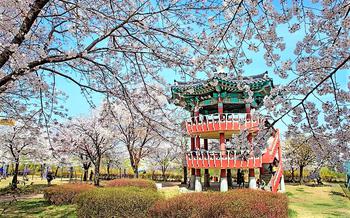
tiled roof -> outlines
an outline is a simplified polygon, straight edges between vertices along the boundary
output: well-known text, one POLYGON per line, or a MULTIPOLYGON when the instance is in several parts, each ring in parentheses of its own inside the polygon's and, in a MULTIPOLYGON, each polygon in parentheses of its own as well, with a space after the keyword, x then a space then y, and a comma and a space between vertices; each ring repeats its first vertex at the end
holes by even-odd
POLYGON ((173 93, 192 94, 203 94, 214 90, 218 85, 227 91, 232 92, 238 91, 242 89, 245 85, 249 85, 252 90, 259 89, 262 87, 260 86, 267 83, 264 83, 270 81, 272 86, 272 79, 268 77, 267 72, 261 74, 253 76, 245 77, 230 77, 224 73, 220 73, 207 80, 199 80, 191 82, 181 82, 175 81, 175 85, 172 86, 173 93))

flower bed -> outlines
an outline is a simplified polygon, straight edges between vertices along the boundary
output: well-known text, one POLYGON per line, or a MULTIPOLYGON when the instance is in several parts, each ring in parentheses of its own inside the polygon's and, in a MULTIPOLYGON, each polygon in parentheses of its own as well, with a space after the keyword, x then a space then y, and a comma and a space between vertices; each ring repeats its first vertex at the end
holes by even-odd
POLYGON ((155 183, 154 181, 143 179, 117 179, 107 182, 106 185, 108 187, 134 187, 145 188, 150 189, 157 190, 155 183))
POLYGON ((78 196, 77 201, 77 211, 78 217, 147 217, 149 208, 152 207, 155 202, 161 198, 160 194, 156 192, 151 189, 147 189, 134 187, 109 187, 105 188, 98 188, 83 193, 78 196))
POLYGON ((44 191, 44 198, 51 204, 57 205, 70 204, 75 203, 75 199, 77 195, 81 193, 95 188, 94 186, 86 184, 65 184, 63 185, 58 185, 46 188, 44 191))
POLYGON ((240 190, 235 190, 224 193, 192 193, 180 195, 169 199, 156 202, 154 206, 150 210, 150 217, 227 217, 240 217, 238 218, 247 217, 288 217, 288 201, 286 196, 282 194, 277 194, 269 192, 244 189, 240 190))

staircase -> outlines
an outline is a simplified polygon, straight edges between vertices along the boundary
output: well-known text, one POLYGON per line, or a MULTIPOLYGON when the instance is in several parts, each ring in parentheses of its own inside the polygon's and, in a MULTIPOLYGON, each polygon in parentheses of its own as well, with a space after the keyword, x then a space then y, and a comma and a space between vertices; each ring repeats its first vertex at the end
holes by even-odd
POLYGON ((261 181, 264 180, 266 184, 266 186, 265 190, 269 190, 273 192, 278 192, 279 188, 283 174, 282 156, 281 149, 279 133, 279 130, 277 130, 272 144, 268 146, 268 147, 266 151, 263 155, 263 162, 262 166, 263 168, 263 172, 261 176, 261 181), (276 175, 272 175, 269 168, 270 164, 272 164, 275 157, 278 161, 277 170, 275 174, 276 175))
POLYGON ((264 168, 263 172, 260 177, 261 181, 265 181, 265 187, 264 189, 268 191, 276 192, 279 190, 279 186, 281 181, 281 178, 283 174, 283 170, 281 162, 280 161, 276 172, 274 176, 272 174, 270 171, 269 166, 269 164, 263 164, 263 168, 264 168))
POLYGON ((281 161, 280 160, 277 171, 274 176, 273 175, 270 181, 271 186, 272 188, 272 192, 277 192, 279 188, 280 182, 281 184, 281 180, 283 173, 283 169, 281 161))
POLYGON ((272 174, 269 169, 269 164, 263 164, 263 172, 260 176, 260 180, 265 182, 265 186, 264 189, 268 191, 269 191, 273 190, 271 188, 270 181, 272 178, 272 174))

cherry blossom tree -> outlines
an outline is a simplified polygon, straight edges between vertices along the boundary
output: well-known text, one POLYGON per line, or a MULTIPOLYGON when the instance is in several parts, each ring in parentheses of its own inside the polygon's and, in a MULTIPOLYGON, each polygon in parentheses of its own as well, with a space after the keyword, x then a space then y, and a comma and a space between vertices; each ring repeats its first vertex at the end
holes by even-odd
POLYGON ((138 172, 141 161, 146 157, 153 153, 160 143, 160 139, 157 134, 153 131, 151 126, 145 122, 141 116, 137 118, 132 116, 129 111, 118 107, 118 115, 114 116, 115 125, 114 130, 116 131, 117 135, 118 144, 123 145, 129 158, 131 166, 134 172, 135 177, 138 178, 138 172))
POLYGON ((92 164, 90 159, 86 152, 80 149, 75 146, 77 135, 76 137, 74 129, 68 125, 62 125, 57 129, 51 129, 53 137, 54 156, 59 162, 65 165, 71 165, 76 159, 83 169, 83 181, 88 181, 88 171, 92 164))
POLYGON ((295 180, 295 172, 296 172, 298 168, 297 161, 297 153, 296 155, 297 149, 293 148, 289 142, 283 144, 283 150, 282 154, 284 167, 285 170, 290 170, 291 176, 291 180, 294 184, 295 180))
POLYGON ((99 181, 101 163, 103 155, 115 147, 115 135, 107 125, 103 123, 99 116, 98 111, 89 117, 77 118, 66 124, 61 131, 57 134, 53 140, 54 141, 64 145, 64 152, 70 152, 79 156, 83 162, 84 169, 87 177, 87 171, 90 161, 94 166, 94 185, 99 186, 99 181))
POLYGON ((113 166, 114 167, 118 167, 122 164, 124 157, 123 158, 121 152, 119 152, 115 147, 114 149, 107 151, 104 155, 102 161, 105 165, 106 166, 107 178, 108 180, 110 177, 110 172, 113 166))
MULTIPOLYGON (((201 16, 194 13, 204 4, 200 1, 111 1, 103 0, 97 1, 85 0, 81 1, 45 0, 27 0, 19 2, 15 0, 5 0, 0 2, 0 27, 0 99, 5 108, 4 113, 8 114, 10 108, 15 113, 21 112, 21 108, 13 108, 17 102, 13 98, 20 102, 30 99, 42 99, 31 107, 46 108, 46 117, 52 114, 52 108, 60 108, 58 101, 63 93, 57 88, 63 81, 67 80, 78 86, 90 104, 94 104, 89 99, 91 93, 96 92, 104 94, 121 95, 125 85, 131 81, 144 82, 151 78, 163 85, 167 83, 159 74, 160 70, 164 68, 180 69, 189 65, 192 57, 188 51, 198 49, 198 42, 190 32, 193 32, 193 25, 201 21, 201 16), (47 108, 46 103, 53 105, 47 108)), ((56 110, 61 114, 65 111, 56 110)))
POLYGON ((25 158, 30 159, 34 159, 42 154, 46 151, 46 152, 49 150, 45 150, 45 146, 40 146, 44 144, 42 144, 40 139, 41 133, 40 129, 32 121, 30 124, 31 127, 29 129, 24 122, 19 122, 16 126, 12 127, 2 127, 0 133, 0 146, 4 156, 9 160, 13 161, 15 164, 11 186, 13 189, 17 188, 20 161, 25 158))
POLYGON ((129 158, 132 169, 136 178, 138 177, 138 172, 141 161, 150 156, 166 138, 166 134, 172 127, 172 122, 168 119, 167 100, 160 90, 155 88, 157 86, 147 85, 146 87, 141 85, 133 88, 129 88, 130 91, 122 98, 118 99, 107 99, 103 109, 102 115, 103 119, 109 122, 115 132, 116 132, 118 143, 123 147, 129 158))
POLYGON ((315 152, 314 152, 310 143, 312 141, 308 141, 307 137, 305 137, 301 135, 296 135, 292 138, 289 138, 285 144, 284 152, 287 157, 287 161, 290 161, 291 168, 297 165, 299 169, 299 179, 300 183, 303 183, 303 174, 305 167, 310 166, 312 166, 316 159, 315 152))
POLYGON ((168 144, 164 144, 162 145, 161 145, 150 155, 149 160, 152 166, 155 166, 156 169, 160 169, 162 176, 163 181, 167 181, 166 173, 171 166, 174 165, 174 160, 179 156, 175 146, 173 146, 168 144))

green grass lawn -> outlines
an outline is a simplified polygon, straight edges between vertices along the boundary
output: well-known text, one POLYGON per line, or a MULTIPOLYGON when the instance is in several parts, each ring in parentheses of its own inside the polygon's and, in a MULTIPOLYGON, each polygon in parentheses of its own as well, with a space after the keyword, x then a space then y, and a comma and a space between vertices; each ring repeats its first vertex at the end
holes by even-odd
MULTIPOLYGON (((38 177, 33 178, 30 176, 27 182, 18 184, 18 191, 12 191, 9 186, 10 182, 11 184, 12 177, 9 177, 5 180, 0 180, 0 217, 76 217, 75 210, 76 212, 75 205, 71 205, 57 206, 49 205, 42 197, 42 190, 47 187, 47 181, 38 177), (9 201, 9 194, 11 198, 12 193, 16 194, 17 201, 9 201), (18 199, 26 196, 33 197, 30 199, 18 199)), ((52 185, 57 185, 69 182, 66 178, 62 180, 59 178, 52 181, 52 185)), ((21 177, 19 177, 19 180, 23 181, 21 177)))
POLYGON ((69 205, 57 206, 49 205, 48 202, 41 198, 37 199, 20 200, 12 203, 8 202, 0 202, 0 217, 56 217, 76 217, 76 212, 75 205, 69 205))
POLYGON ((290 210, 289 213, 290 217, 300 217, 304 218, 319 217, 350 217, 350 201, 345 195, 342 189, 339 184, 326 184, 326 186, 320 187, 298 186, 287 185, 286 189, 289 200, 289 206, 290 210))
MULTIPOLYGON (((286 185, 287 192, 286 193, 289 199, 289 213, 290 217, 312 218, 313 217, 350 217, 350 200, 345 196, 343 191, 339 184, 326 184, 326 186, 320 187, 315 187, 295 185, 286 185)), ((34 199, 20 200, 9 205, 9 202, 0 202, 0 217, 76 217, 75 210, 75 205, 56 206, 50 205, 42 198, 32 198, 34 199)), ((167 198, 182 194, 177 186, 172 187, 166 187, 161 190, 161 193, 167 198)))

